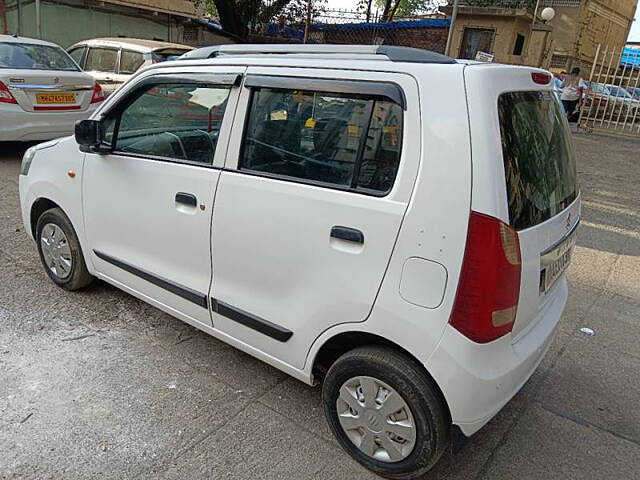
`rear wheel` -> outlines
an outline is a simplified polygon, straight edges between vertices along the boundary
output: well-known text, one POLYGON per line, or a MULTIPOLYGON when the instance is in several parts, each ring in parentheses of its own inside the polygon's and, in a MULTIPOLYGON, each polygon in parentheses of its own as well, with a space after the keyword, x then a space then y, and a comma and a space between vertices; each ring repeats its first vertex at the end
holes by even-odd
POLYGON ((59 286, 68 290, 77 290, 90 284, 94 278, 88 272, 77 236, 70 221, 60 208, 54 208, 44 212, 39 218, 36 227, 36 242, 41 261, 49 277, 59 286))
POLYGON ((413 359, 395 350, 384 347, 373 346, 358 348, 346 353, 332 365, 323 383, 323 404, 326 417, 332 431, 344 449, 356 460, 369 469, 382 476, 395 479, 411 479, 422 475, 434 466, 449 443, 450 422, 447 409, 436 386, 413 359))

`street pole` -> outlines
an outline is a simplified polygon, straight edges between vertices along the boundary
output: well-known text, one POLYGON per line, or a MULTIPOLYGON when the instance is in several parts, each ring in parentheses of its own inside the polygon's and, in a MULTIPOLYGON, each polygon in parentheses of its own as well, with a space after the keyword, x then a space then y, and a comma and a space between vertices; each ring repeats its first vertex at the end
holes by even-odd
POLYGON ((450 51, 452 40, 455 22, 457 17, 459 4, 459 0, 454 0, 452 14, 451 19, 446 46, 445 51, 445 55, 450 55, 450 51))
POLYGON ((36 35, 38 39, 42 39, 41 17, 41 1, 39 0, 35 0, 35 13, 36 31, 36 35))
POLYGON ((17 36, 21 36, 22 32, 22 15, 21 0, 17 0, 16 4, 17 8, 17 27, 16 32, 17 36))

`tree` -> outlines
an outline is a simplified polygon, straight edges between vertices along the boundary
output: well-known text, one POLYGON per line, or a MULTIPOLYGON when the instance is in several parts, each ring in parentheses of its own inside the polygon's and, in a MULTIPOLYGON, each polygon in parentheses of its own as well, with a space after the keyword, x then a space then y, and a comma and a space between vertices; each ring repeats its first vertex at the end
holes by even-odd
POLYGON ((269 1, 257 0, 212 0, 217 12, 219 20, 224 30, 236 35, 241 38, 247 38, 250 32, 250 26, 267 22, 282 12, 285 7, 295 0, 273 0, 269 1))

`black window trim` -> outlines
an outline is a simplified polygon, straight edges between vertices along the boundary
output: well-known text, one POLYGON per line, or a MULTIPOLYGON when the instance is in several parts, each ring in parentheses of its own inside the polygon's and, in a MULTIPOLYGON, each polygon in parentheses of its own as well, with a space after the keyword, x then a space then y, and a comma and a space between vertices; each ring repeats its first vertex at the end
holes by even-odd
POLYGON ((244 86, 250 88, 263 88, 306 91, 345 94, 352 94, 375 97, 381 97, 399 105, 403 110, 407 109, 406 97, 402 88, 396 83, 385 81, 352 80, 288 76, 253 74, 247 74, 244 86))
POLYGON ((102 122, 117 114, 113 132, 113 144, 107 155, 118 155, 140 159, 193 166, 217 170, 223 169, 213 165, 215 158, 215 151, 210 163, 205 163, 176 158, 121 151, 117 149, 117 142, 122 114, 133 102, 150 89, 158 85, 202 85, 210 87, 225 86, 230 86, 230 96, 234 86, 238 86, 242 77, 240 73, 223 74, 202 72, 198 73, 189 72, 185 74, 180 73, 151 75, 138 82, 126 95, 104 114, 100 121, 102 122))
MULTIPOLYGON (((250 94, 250 98, 246 109, 239 153, 235 169, 225 166, 223 170, 235 173, 281 181, 317 187, 380 198, 388 196, 396 184, 403 157, 404 113, 400 125, 402 134, 399 139, 400 143, 399 147, 400 152, 396 174, 393 184, 387 191, 381 191, 360 187, 354 187, 354 181, 357 186, 356 168, 359 173, 367 137, 369 130, 375 106, 375 98, 370 98, 366 113, 367 118, 365 131, 360 143, 355 161, 353 177, 350 185, 342 185, 272 173, 253 170, 243 168, 244 153, 246 146, 246 136, 248 131, 251 109, 253 104, 255 91, 263 87, 252 87, 250 94)), ((303 90, 293 83, 282 89, 291 90, 303 90)), ((322 90, 327 93, 351 93, 322 90)), ((301 77, 287 77, 291 79, 296 79, 301 77)), ((245 80, 244 87, 248 86, 245 80)), ((353 92, 357 95, 362 92, 353 92)))

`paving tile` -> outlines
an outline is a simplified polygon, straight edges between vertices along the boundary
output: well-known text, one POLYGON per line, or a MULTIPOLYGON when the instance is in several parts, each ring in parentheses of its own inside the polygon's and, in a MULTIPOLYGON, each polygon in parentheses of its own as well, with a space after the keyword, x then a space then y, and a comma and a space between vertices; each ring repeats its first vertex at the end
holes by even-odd
POLYGON ((597 428, 575 422, 551 412, 536 403, 525 414, 507 437, 480 478, 488 480, 538 479, 553 480, 588 480, 619 479, 632 480, 640 478, 640 469, 637 462, 640 457, 640 445, 615 436, 597 428))

